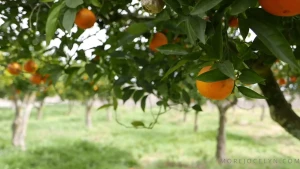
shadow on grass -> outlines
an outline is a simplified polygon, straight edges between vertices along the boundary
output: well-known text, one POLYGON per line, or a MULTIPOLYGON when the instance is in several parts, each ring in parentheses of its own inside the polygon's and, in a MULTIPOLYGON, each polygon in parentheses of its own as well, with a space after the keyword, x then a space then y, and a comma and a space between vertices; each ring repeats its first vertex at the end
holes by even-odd
POLYGON ((77 142, 72 144, 64 146, 52 147, 42 147, 24 152, 12 157, 1 160, 6 166, 6 168, 39 169, 123 169, 127 169, 138 165, 136 161, 130 153, 123 151, 110 147, 99 147, 94 144, 87 142, 77 142))
MULTIPOLYGON (((262 145, 258 142, 253 138, 252 137, 238 134, 229 132, 227 132, 226 135, 228 141, 240 141, 244 142, 248 144, 255 145, 262 145)), ((210 131, 199 132, 199 134, 204 138, 202 139, 209 140, 216 140, 217 135, 217 131, 213 130, 208 130, 210 131)))

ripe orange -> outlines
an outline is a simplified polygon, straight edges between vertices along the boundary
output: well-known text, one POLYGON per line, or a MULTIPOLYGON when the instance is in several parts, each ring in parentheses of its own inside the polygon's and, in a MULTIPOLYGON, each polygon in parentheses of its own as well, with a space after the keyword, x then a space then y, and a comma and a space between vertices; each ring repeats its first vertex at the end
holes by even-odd
POLYGON ((291 76, 290 79, 291 82, 294 83, 297 81, 297 77, 295 76, 291 76))
POLYGON ((153 52, 157 52, 156 48, 157 48, 164 45, 168 44, 168 40, 166 36, 162 33, 158 32, 159 33, 155 33, 151 41, 149 46, 150 50, 155 51, 153 52))
POLYGON ((229 26, 232 28, 238 28, 239 26, 239 22, 237 17, 231 17, 229 21, 229 26))
POLYGON ((300 14, 300 0, 259 0, 259 2, 263 9, 269 13, 273 15, 280 16, 294 16, 300 14))
POLYGON ((30 79, 31 83, 38 85, 40 85, 43 81, 43 77, 39 74, 33 74, 30 79))
POLYGON ((18 75, 22 72, 22 68, 20 64, 16 62, 12 62, 14 63, 10 63, 7 67, 7 71, 11 74, 14 75, 18 75))
MULTIPOLYGON (((214 82, 210 82, 196 81, 196 85, 198 90, 201 95, 207 98, 215 100, 223 100, 229 96, 232 92, 234 87, 234 80, 229 78, 229 79, 214 82)), ((203 68, 200 70, 199 75, 206 72, 210 70, 211 66, 207 66, 203 68)))
POLYGON ((286 80, 284 78, 280 78, 278 82, 280 85, 285 85, 286 84, 286 80))
POLYGON ((81 10, 77 12, 75 20, 75 23, 79 28, 84 29, 91 28, 94 24, 96 21, 96 17, 94 13, 88 9, 86 8, 85 8, 81 9, 81 10))
POLYGON ((24 70, 29 73, 33 73, 36 72, 36 71, 38 67, 38 65, 32 60, 27 61, 24 65, 24 70))

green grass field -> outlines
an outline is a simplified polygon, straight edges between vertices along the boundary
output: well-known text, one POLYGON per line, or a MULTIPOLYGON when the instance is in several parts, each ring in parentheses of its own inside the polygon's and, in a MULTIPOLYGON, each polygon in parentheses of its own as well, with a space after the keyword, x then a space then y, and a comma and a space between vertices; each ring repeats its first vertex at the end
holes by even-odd
MULTIPOLYGON (((27 137, 27 151, 23 152, 15 149, 10 145, 11 133, 10 127, 13 117, 12 109, 0 109, 0 169, 194 169, 243 168, 256 168, 265 169, 270 168, 295 169, 300 167, 300 163, 284 164, 280 162, 269 164, 231 164, 220 167, 215 161, 214 157, 216 148, 216 132, 218 125, 218 112, 212 112, 207 108, 199 114, 199 132, 193 132, 193 113, 189 113, 187 122, 182 122, 182 113, 174 111, 168 112, 160 117, 157 125, 152 130, 128 128, 116 123, 114 120, 110 122, 106 120, 106 111, 93 111, 93 127, 90 131, 86 129, 84 123, 84 108, 77 105, 73 115, 66 116, 67 106, 62 105, 46 106, 44 110, 44 120, 35 120, 36 112, 32 112, 27 137)), ((227 142, 227 157, 233 159, 300 159, 300 142, 289 135, 267 116, 263 122, 259 121, 260 109, 248 111, 237 110, 233 112, 231 108, 228 113, 227 142)), ((147 124, 153 121, 150 112, 143 113, 138 107, 132 113, 130 109, 120 108, 118 112, 119 121, 129 126, 133 120, 142 120, 147 124)))

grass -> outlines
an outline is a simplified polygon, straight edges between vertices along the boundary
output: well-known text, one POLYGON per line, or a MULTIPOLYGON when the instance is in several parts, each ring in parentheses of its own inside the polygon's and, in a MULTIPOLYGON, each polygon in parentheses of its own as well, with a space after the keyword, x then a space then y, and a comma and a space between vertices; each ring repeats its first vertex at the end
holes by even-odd
MULTIPOLYGON (((195 169, 226 169, 232 168, 236 169, 243 168, 250 169, 255 168, 266 169, 271 168, 290 169, 299 168, 300 163, 284 164, 280 162, 253 164, 230 164, 222 166, 217 165, 214 158, 216 147, 216 132, 218 125, 218 115, 216 111, 206 108, 199 115, 199 132, 193 132, 193 116, 192 111, 188 116, 188 122, 182 122, 182 113, 174 111, 168 112, 160 117, 157 125, 152 130, 127 128, 112 121, 106 121, 106 111, 93 111, 93 129, 87 130, 84 126, 84 108, 78 105, 72 115, 66 116, 67 106, 61 104, 53 106, 46 106, 44 110, 44 120, 35 120, 36 112, 32 112, 27 137, 27 151, 23 152, 17 150, 10 145, 11 133, 10 127, 13 117, 12 109, 0 109, 0 169, 195 169)), ((227 138, 227 156, 231 159, 296 159, 300 157, 300 142, 288 134, 267 116, 263 122, 259 121, 260 109, 255 109, 250 111, 238 110, 234 111, 230 109, 228 113, 227 138)), ((142 113, 138 107, 134 110, 121 107, 118 111, 118 120, 128 126, 134 120, 142 120, 148 125, 152 120, 151 113, 142 113)))

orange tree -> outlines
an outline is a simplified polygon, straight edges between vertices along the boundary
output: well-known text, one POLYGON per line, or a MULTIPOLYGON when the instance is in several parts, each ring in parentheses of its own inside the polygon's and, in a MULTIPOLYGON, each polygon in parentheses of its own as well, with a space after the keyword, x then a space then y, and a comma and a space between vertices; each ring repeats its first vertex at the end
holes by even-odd
MULTIPOLYGON (((289 105, 280 89, 270 67, 279 59, 295 72, 299 71, 298 57, 299 49, 300 20, 298 14, 300 13, 299 0, 279 0, 275 2, 270 0, 145 0, 128 2, 121 0, 109 1, 87 0, 25 0, 18 3, 9 1, 1 2, 2 19, 4 23, 1 27, 1 50, 5 50, 13 42, 22 47, 23 51, 18 48, 20 56, 26 55, 25 51, 36 50, 41 42, 49 45, 51 41, 60 43, 53 49, 53 57, 61 60, 61 64, 57 62, 47 66, 47 70, 51 75, 54 86, 61 75, 68 75, 72 80, 72 74, 80 70, 69 64, 72 59, 80 62, 86 73, 92 76, 106 75, 113 86, 114 109, 118 108, 116 99, 132 98, 140 101, 143 109, 148 95, 154 95, 159 98, 158 105, 168 108, 170 101, 177 104, 187 102, 193 95, 185 95, 182 85, 193 91, 196 87, 196 80, 209 83, 231 79, 235 82, 232 91, 239 92, 247 97, 265 99, 270 107, 272 118, 288 132, 299 139, 300 119, 289 105), (85 57, 84 53, 86 49, 99 58, 99 62, 93 63, 85 57), (259 84, 262 94, 253 91, 244 85, 259 84), (250 29, 258 36, 252 41, 246 40, 250 29), (198 76, 200 69, 206 66, 212 66, 210 70, 198 76), (75 53, 69 54, 64 51, 74 49, 75 53), (25 44, 30 37, 31 47, 25 44), (88 44, 89 48, 83 49, 83 44, 88 44), (93 43, 88 43, 88 39, 94 39, 93 43), (22 23, 27 19, 29 23, 22 23), (103 33, 99 34, 92 29, 103 33)), ((206 93, 216 92, 215 88, 206 88, 206 93)), ((200 111, 200 103, 193 108, 200 111)), ((216 85, 221 92, 221 85, 216 85)), ((198 86, 200 92, 203 85, 198 86)), ((222 96, 210 99, 224 98, 222 96)), ((229 94, 225 92, 225 97, 229 94)))
MULTIPOLYGON (((76 75, 76 77, 80 77, 78 79, 74 79, 68 83, 71 83, 67 85, 60 90, 62 90, 61 97, 64 99, 81 102, 84 104, 85 108, 85 121, 86 127, 91 128, 92 128, 92 116, 93 108, 95 104, 96 101, 105 101, 109 102, 104 104, 111 104, 110 102, 111 98, 110 96, 111 86, 103 76, 90 76, 90 77, 86 74, 84 73, 84 69, 80 69, 76 75)), ((65 76, 66 79, 69 76, 65 76)))
MULTIPOLYGON (((9 63, 7 67, 1 66, 0 70, 2 74, 0 78, 1 84, 0 86, 2 95, 1 97, 5 97, 11 100, 13 104, 15 112, 14 119, 12 125, 12 133, 13 131, 12 140, 12 144, 17 147, 24 149, 26 148, 25 140, 27 131, 27 127, 30 115, 34 106, 37 94, 35 93, 40 92, 44 93, 48 92, 49 85, 47 80, 45 79, 37 81, 33 81, 32 78, 37 75, 37 72, 31 72, 34 74, 30 74, 20 70, 18 74, 15 74, 12 67, 11 68, 9 63)), ((19 63, 14 63, 20 65, 22 64, 18 64, 23 61, 19 59, 19 63)), ((2 58, 0 61, 5 64, 5 62, 2 58)), ((19 66, 16 67, 19 69, 19 66)))

